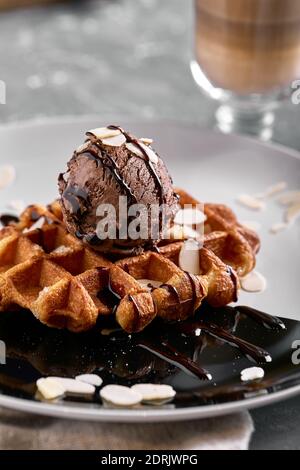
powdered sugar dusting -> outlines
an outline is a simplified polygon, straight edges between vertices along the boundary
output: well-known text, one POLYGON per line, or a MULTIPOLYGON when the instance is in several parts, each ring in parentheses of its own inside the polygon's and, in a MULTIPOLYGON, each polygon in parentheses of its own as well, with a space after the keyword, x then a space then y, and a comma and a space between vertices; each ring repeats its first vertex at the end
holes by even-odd
POLYGON ((67 254, 73 251, 72 250, 70 247, 63 245, 60 246, 56 248, 56 249, 51 252, 54 254, 67 254))

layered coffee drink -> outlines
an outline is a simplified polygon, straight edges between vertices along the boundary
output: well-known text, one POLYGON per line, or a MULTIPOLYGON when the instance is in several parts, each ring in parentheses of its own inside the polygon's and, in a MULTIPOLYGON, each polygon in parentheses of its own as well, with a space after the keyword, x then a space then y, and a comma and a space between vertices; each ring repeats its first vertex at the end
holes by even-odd
POLYGON ((238 94, 245 95, 253 93, 267 93, 279 87, 288 87, 293 80, 300 77, 300 0, 195 0, 196 6, 196 58, 203 73, 213 86, 232 91, 238 94))

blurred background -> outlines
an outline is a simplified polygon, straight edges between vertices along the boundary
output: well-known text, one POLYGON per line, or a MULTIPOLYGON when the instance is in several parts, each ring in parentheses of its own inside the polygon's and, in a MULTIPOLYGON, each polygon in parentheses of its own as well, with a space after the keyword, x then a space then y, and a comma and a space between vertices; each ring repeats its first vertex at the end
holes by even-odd
MULTIPOLYGON (((76 0, 64 2, 37 0, 0 0, 0 18, 1 54, 0 77, 6 84, 6 104, 0 104, 0 123, 21 120, 60 116, 98 115, 106 123, 106 117, 141 119, 177 120, 196 124, 203 128, 211 128, 215 126, 216 103, 202 93, 193 80, 189 66, 193 53, 193 0, 76 0)), ((289 146, 300 149, 298 126, 300 115, 300 106, 287 99, 277 110, 273 140, 289 146)))

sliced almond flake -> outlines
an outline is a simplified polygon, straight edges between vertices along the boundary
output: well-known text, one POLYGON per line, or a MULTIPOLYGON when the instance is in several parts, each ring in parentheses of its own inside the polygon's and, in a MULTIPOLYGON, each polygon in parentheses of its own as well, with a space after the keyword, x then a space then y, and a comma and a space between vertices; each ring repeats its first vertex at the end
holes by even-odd
POLYGON ((102 139, 101 140, 102 144, 108 146, 115 147, 119 147, 126 143, 126 137, 122 134, 120 134, 113 137, 102 139))
POLYGON ((279 233, 287 229, 288 225, 289 224, 282 222, 278 222, 280 223, 276 223, 271 227, 270 232, 270 233, 275 234, 279 233))
POLYGON ((287 192, 282 195, 277 199, 279 203, 280 203, 283 205, 288 205, 295 204, 299 202, 300 202, 300 191, 291 191, 287 192))
POLYGON ((61 377, 50 377, 52 378, 64 387, 66 393, 84 395, 91 395, 95 393, 95 388, 93 385, 86 383, 73 379, 61 377))
POLYGON ((117 385, 107 385, 101 389, 100 394, 101 398, 106 402, 114 405, 120 407, 129 407, 134 406, 142 402, 142 395, 136 391, 135 391, 128 387, 117 385))
POLYGON ((54 379, 52 378, 41 378, 36 381, 37 388, 38 390, 45 399, 49 400, 53 400, 64 395, 65 393, 65 389, 63 385, 54 379))
POLYGON ((283 181, 269 187, 266 191, 266 197, 270 197, 285 190, 288 187, 287 182, 283 181))
POLYGON ((254 270, 246 276, 240 279, 242 289, 247 292, 252 293, 257 293, 265 291, 267 284, 265 277, 257 271, 254 270))
POLYGON ((179 256, 179 267, 183 270, 195 275, 200 275, 201 271, 200 267, 199 250, 199 244, 194 240, 190 239, 185 241, 181 249, 179 256))
POLYGON ((75 377, 75 380, 92 385, 96 387, 100 387, 102 385, 103 381, 101 377, 95 374, 82 374, 75 377))
POLYGON ((68 183, 70 176, 70 170, 69 170, 63 174, 63 180, 66 182, 64 183, 68 183))
POLYGON ((117 136, 121 134, 121 131, 118 129, 110 129, 106 127, 101 127, 99 128, 98 128, 87 131, 87 134, 91 134, 94 136, 98 139, 106 139, 108 138, 117 136))
POLYGON ((153 280, 147 279, 139 279, 138 282, 142 287, 147 289, 150 291, 154 288, 158 288, 162 285, 162 281, 153 280))
POLYGON ((134 143, 128 142, 130 143, 126 143, 126 148, 132 153, 141 158, 143 157, 143 153, 142 152, 139 148, 139 147, 134 144, 134 143))
POLYGON ((241 381, 244 382, 248 382, 263 379, 265 375, 265 370, 260 367, 250 367, 252 368, 243 369, 245 370, 241 371, 241 381))
POLYGON ((265 207, 265 203, 262 201, 250 195, 244 194, 243 194, 238 197, 237 201, 244 206, 250 209, 257 210, 263 210, 265 207))
MULTIPOLYGON (((164 230, 163 237, 163 239, 167 239, 165 240, 171 239, 180 240, 184 240, 183 226, 176 224, 164 230)), ((195 237, 190 237, 193 238, 195 237)))
POLYGON ((4 166, 0 166, 0 189, 4 189, 9 186, 13 183, 16 177, 16 171, 14 166, 10 165, 2 165, 4 166))
MULTIPOLYGON (((201 233, 200 233, 195 230, 194 230, 189 226, 184 226, 186 225, 180 227, 182 227, 183 238, 185 239, 189 239, 200 240, 201 236, 201 233)), ((204 232, 204 225, 202 225, 202 236, 204 232)), ((199 231, 201 232, 201 230, 199 231)))
POLYGON ((300 202, 290 206, 286 212, 285 217, 285 219, 287 223, 291 223, 293 222, 300 217, 300 202))
POLYGON ((174 219, 175 224, 183 225, 187 226, 198 225, 204 223, 207 219, 207 218, 203 211, 195 208, 183 208, 178 211, 174 219))
POLYGON ((154 384, 148 383, 150 384, 136 384, 131 387, 131 389, 141 394, 143 402, 157 402, 161 403, 165 401, 169 401, 175 397, 176 393, 172 386, 161 384, 154 384))
POLYGON ((81 153, 85 152, 89 147, 90 143, 91 142, 86 142, 84 143, 77 148, 76 151, 78 154, 81 153))
POLYGON ((242 224, 245 228, 249 229, 255 232, 258 232, 261 228, 261 224, 259 222, 255 221, 243 221, 242 224))
POLYGON ((140 138, 139 140, 146 145, 151 145, 153 143, 153 139, 149 138, 140 138))
POLYGON ((263 199, 271 197, 278 193, 282 192, 283 191, 287 188, 287 183, 283 181, 271 186, 268 188, 262 193, 260 193, 253 196, 258 199, 263 199))
MULTIPOLYGON (((143 149, 146 153, 149 159, 152 163, 157 164, 158 162, 158 157, 154 151, 148 146, 144 144, 141 142, 140 144, 143 149)), ((126 144, 126 148, 131 152, 138 156, 138 157, 142 158, 144 157, 143 153, 139 147, 135 144, 131 142, 130 142, 126 144)))
POLYGON ((152 163, 156 165, 158 162, 158 156, 151 147, 142 143, 140 144, 145 151, 149 159, 152 163))

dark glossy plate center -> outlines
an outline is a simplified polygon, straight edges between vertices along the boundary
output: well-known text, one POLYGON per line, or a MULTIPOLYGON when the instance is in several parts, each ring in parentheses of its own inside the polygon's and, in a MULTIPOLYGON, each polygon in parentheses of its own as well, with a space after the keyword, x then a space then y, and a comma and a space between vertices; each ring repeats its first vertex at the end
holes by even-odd
MULTIPOLYGON (((177 392, 175 400, 167 406, 184 407, 227 402, 274 392, 300 383, 300 367, 292 363, 293 343, 300 338, 300 322, 292 320, 284 320, 287 329, 269 327, 242 313, 243 307, 216 309, 204 307, 189 321, 179 324, 167 324, 157 320, 142 333, 130 336, 119 330, 107 335, 101 333, 104 328, 117 328, 110 320, 105 324, 103 320, 90 332, 78 335, 65 331, 51 329, 39 323, 29 311, 0 313, 0 338, 6 345, 6 364, 0 365, 0 391, 6 395, 36 400, 36 380, 41 377, 55 375, 70 377, 86 373, 98 373, 106 384, 132 385, 139 382, 164 383, 172 385, 177 392), (250 383, 241 383, 240 374, 243 369, 254 366, 260 361, 265 372, 265 379, 250 383), (272 362, 267 364, 262 353, 261 359, 250 355, 231 341, 232 336, 251 344, 270 354, 272 362), (212 376, 212 380, 205 380, 205 374, 212 376), (222 332, 223 338, 218 337, 218 331, 222 332)), ((101 402, 98 395, 86 401, 96 401, 101 407, 101 402)), ((78 401, 78 398, 68 397, 67 400, 78 401)))

